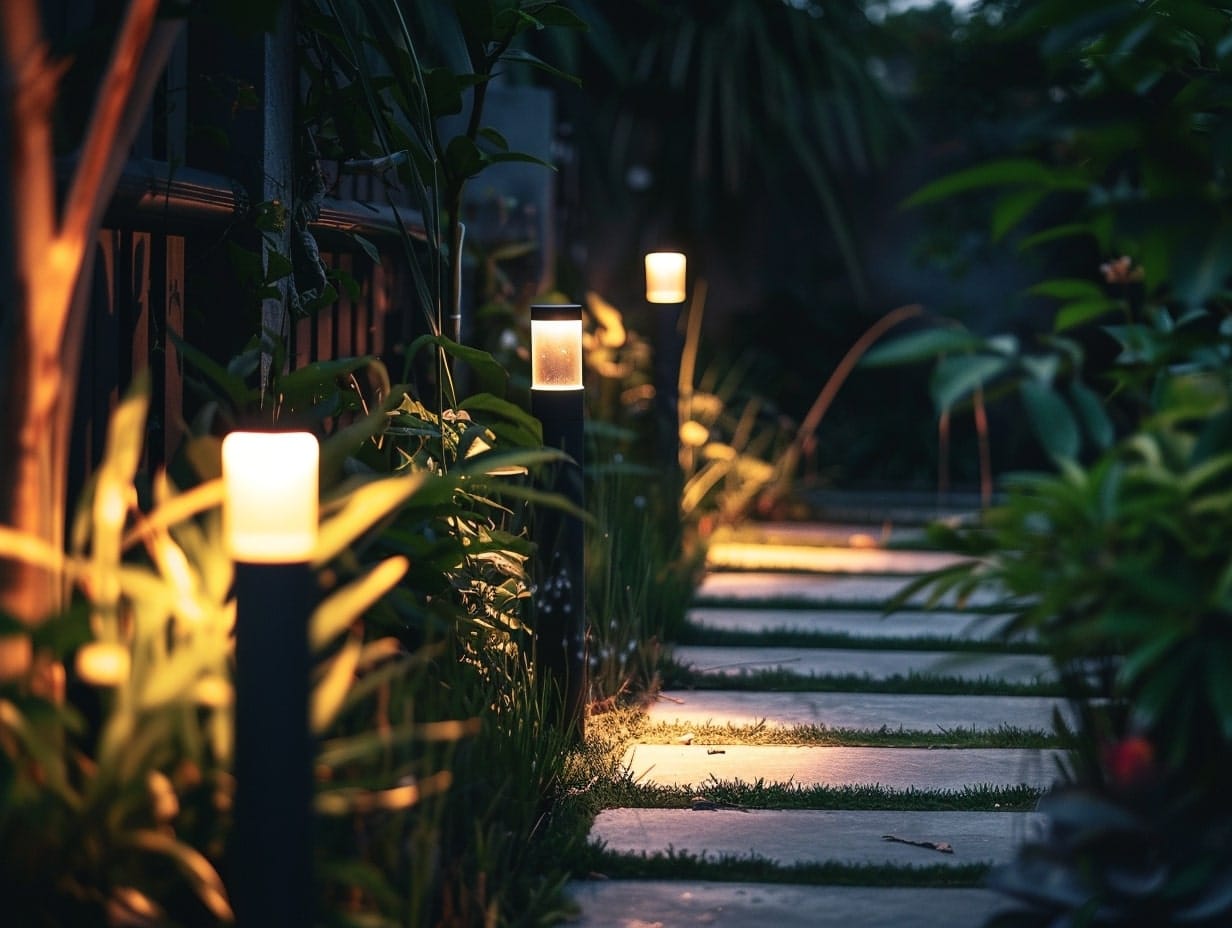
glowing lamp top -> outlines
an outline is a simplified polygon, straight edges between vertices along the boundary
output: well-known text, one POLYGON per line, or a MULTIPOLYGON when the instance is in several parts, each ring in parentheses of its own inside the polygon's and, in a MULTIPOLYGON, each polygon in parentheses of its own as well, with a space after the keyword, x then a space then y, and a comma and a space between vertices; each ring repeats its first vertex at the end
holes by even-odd
POLYGON ((223 439, 222 462, 224 487, 223 529, 226 548, 234 560, 251 563, 294 563, 310 560, 317 543, 319 478, 319 446, 316 437, 306 432, 232 432, 223 439))
POLYGON ((686 256, 678 252, 657 252, 645 255, 646 300, 651 303, 683 303, 686 299, 686 256))
POLYGON ((582 313, 580 305, 572 304, 555 305, 535 305, 531 307, 531 343, 532 389, 545 390, 566 390, 579 389, 583 386, 582 343, 582 313))

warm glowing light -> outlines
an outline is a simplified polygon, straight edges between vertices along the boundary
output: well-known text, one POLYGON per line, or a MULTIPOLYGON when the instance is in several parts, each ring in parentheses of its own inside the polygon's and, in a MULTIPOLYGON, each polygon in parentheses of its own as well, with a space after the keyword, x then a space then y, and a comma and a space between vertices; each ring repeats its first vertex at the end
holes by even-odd
POLYGON ((131 659, 128 649, 122 645, 114 642, 91 642, 82 647, 78 652, 76 660, 77 675, 86 683, 106 687, 118 686, 128 678, 131 664, 131 659))
POLYGON ((224 486, 223 526, 225 543, 229 554, 237 561, 252 563, 294 563, 310 559, 316 545, 318 524, 319 446, 316 437, 306 432, 232 432, 225 437, 221 448, 224 486))
POLYGON ((895 551, 876 548, 850 548, 784 544, 731 542, 713 542, 707 547, 706 562, 708 567, 728 569, 809 571, 833 573, 888 575, 902 573, 927 573, 963 563, 964 558, 943 552, 895 551))
POLYGON ((11 635, 0 638, 0 681, 9 681, 22 676, 30 669, 33 661, 33 648, 31 639, 25 635, 11 635))
POLYGON ((683 303, 686 299, 686 255, 676 252, 658 252, 645 255, 646 297, 647 302, 664 304, 683 303))
POLYGON ((569 390, 582 388, 582 330, 581 307, 576 305, 532 306, 531 331, 532 387, 539 390, 569 390))

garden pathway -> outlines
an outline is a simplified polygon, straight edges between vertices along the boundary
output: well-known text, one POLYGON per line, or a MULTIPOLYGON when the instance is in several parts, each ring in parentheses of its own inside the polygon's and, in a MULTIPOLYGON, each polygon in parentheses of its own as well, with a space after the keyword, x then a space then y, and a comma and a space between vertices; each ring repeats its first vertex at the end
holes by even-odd
POLYGON ((981 925, 1004 902, 980 885, 988 866, 1008 860, 1021 840, 1043 826, 1031 808, 1057 769, 1046 737, 1054 711, 1068 711, 1051 693, 1049 664, 1024 640, 1008 646, 995 636, 1006 619, 985 613, 992 600, 978 597, 961 612, 950 602, 928 612, 917 597, 907 610, 882 618, 883 605, 912 578, 951 562, 950 557, 918 549, 920 511, 902 500, 881 508, 857 498, 849 520, 809 525, 760 525, 715 543, 683 639, 671 652, 675 669, 661 698, 649 709, 642 739, 624 757, 632 777, 652 797, 641 806, 600 812, 590 834, 618 878, 597 877, 570 885, 584 928, 671 928, 682 925, 869 928, 894 924, 956 928, 981 925), (877 517, 892 508, 893 524, 877 517))

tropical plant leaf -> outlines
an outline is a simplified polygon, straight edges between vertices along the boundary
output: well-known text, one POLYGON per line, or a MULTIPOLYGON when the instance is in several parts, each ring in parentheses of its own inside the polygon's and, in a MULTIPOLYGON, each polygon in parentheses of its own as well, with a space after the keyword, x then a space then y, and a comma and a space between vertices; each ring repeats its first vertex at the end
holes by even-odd
POLYGON ((338 652, 325 663, 319 680, 313 688, 311 695, 310 726, 313 733, 319 735, 325 732, 333 723, 345 702, 357 669, 363 648, 362 637, 357 634, 351 634, 338 652))
POLYGON ((1073 459, 1077 457, 1080 445, 1080 436, 1075 419, 1064 400, 1050 387, 1031 380, 1025 380, 1019 386, 1019 393, 1036 436, 1043 446, 1054 458, 1073 459))
POLYGON ((914 207, 950 197, 960 193, 990 187, 1027 184, 1050 185, 1055 181, 1052 171, 1040 162, 1028 159, 1006 159, 978 165, 956 172, 931 183, 910 196, 903 205, 907 207, 914 207))
POLYGON ((378 522, 388 516, 424 487, 429 478, 427 474, 410 474, 367 481, 353 487, 343 500, 337 512, 324 520, 320 528, 317 545, 313 557, 313 564, 318 567, 330 561, 378 522))
POLYGON ((882 367, 934 359, 940 356, 952 354, 964 354, 980 349, 984 343, 982 339, 964 329, 948 327, 936 327, 904 335, 871 348, 860 362, 863 367, 882 367))
POLYGON ((407 559, 399 555, 385 560, 366 574, 333 592, 316 607, 309 621, 311 647, 315 649, 323 648, 353 625, 358 618, 400 580, 409 566, 407 559))
POLYGON ((938 410, 949 410, 959 400, 1012 368, 1012 361, 1004 357, 997 357, 981 354, 943 357, 934 369, 930 385, 934 402, 938 410))

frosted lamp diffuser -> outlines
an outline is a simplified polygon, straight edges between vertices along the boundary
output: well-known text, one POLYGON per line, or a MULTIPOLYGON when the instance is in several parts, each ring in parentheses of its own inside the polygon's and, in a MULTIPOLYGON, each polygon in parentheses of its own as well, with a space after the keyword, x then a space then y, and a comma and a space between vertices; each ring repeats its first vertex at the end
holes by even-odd
POLYGON ((547 390, 569 390, 582 388, 583 383, 581 306, 573 305, 556 306, 532 306, 531 333, 532 389, 547 390))
POLYGON ((686 299, 686 255, 676 252, 658 252, 645 255, 646 300, 651 303, 683 303, 686 299))
POLYGON ((319 445, 314 435, 304 432, 232 432, 223 439, 222 464, 224 487, 223 525, 225 545, 233 560, 250 563, 294 563, 310 560, 317 541, 319 477, 319 445))

